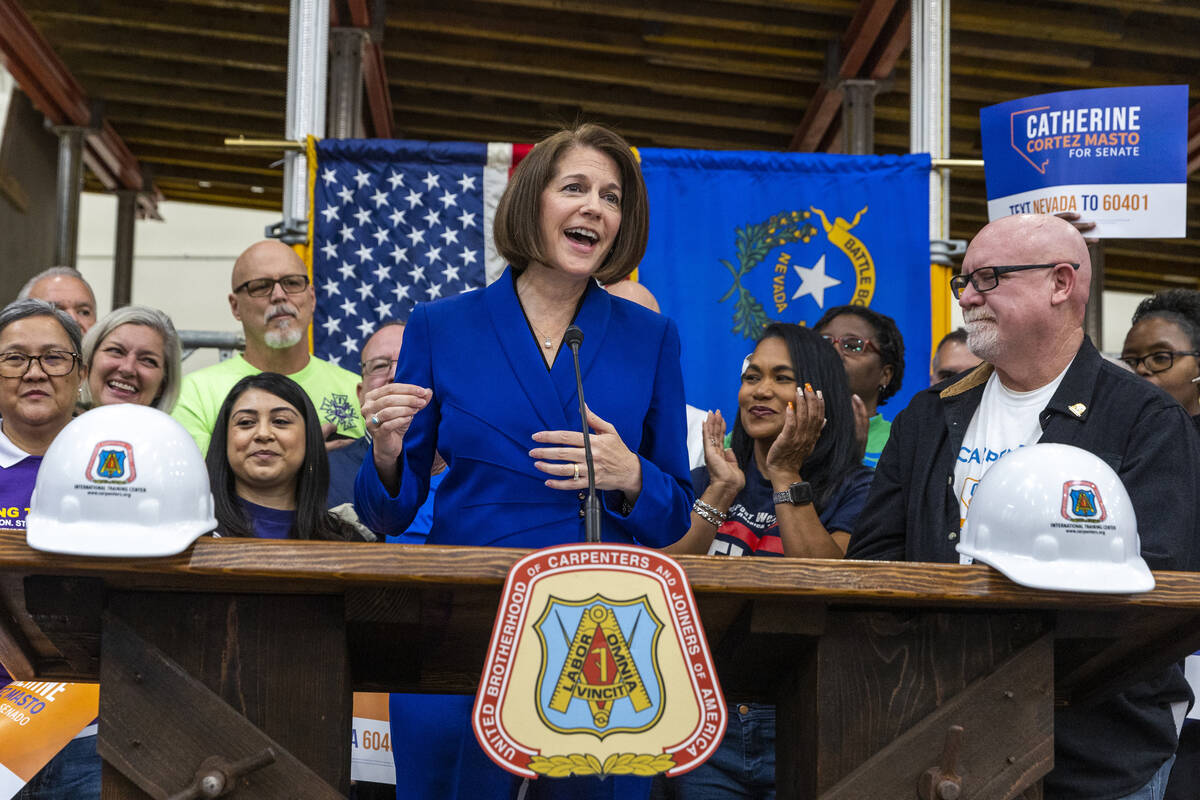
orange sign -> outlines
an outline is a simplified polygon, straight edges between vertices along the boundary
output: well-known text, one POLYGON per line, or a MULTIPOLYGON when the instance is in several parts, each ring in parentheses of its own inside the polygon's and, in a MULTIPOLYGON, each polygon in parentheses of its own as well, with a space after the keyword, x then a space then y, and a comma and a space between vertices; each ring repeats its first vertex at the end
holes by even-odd
POLYGON ((726 727, 726 709, 686 575, 675 561, 656 551, 634 546, 601 544, 552 547, 532 553, 514 564, 508 575, 474 709, 473 726, 482 749, 502 768, 526 777, 680 774, 700 765, 717 748, 726 727))
POLYGON ((9 797, 28 781, 76 735, 98 715, 99 684, 23 681, 9 684, 0 689, 0 796, 9 797))

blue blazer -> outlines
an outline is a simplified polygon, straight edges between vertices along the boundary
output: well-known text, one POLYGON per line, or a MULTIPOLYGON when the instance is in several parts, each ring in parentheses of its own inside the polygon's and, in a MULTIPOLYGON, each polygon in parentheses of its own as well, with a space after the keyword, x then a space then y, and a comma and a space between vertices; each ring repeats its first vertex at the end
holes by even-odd
MULTIPOLYGON (((434 451, 440 452, 449 467, 436 494, 429 544, 504 546, 535 548, 584 540, 584 494, 547 488, 528 451, 538 445, 531 436, 541 430, 580 430, 581 424, 571 351, 564 346, 548 371, 518 302, 511 268, 488 288, 417 306, 407 324, 395 381, 432 388, 432 403, 416 415, 405 439, 399 493, 391 497, 378 478, 371 453, 364 460, 355 483, 355 505, 361 519, 373 530, 391 534, 405 530, 425 498, 434 451)), ((586 400, 592 411, 615 426, 626 446, 641 458, 643 489, 628 516, 622 513, 622 493, 601 492, 603 540, 661 547, 678 539, 688 529, 692 492, 686 446, 686 426, 678 331, 672 320, 617 297, 590 282, 575 321, 586 335, 579 354, 586 400)))

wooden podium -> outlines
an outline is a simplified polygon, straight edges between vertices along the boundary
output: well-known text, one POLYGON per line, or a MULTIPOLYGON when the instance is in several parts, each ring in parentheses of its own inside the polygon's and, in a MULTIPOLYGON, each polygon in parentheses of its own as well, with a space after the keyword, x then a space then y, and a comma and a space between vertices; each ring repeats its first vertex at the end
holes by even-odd
MULTIPOLYGON (((22 535, 0 534, 0 660, 17 679, 101 681, 100 750, 106 761, 103 797, 185 800, 233 788, 232 798, 336 798, 348 792, 351 691, 472 692, 478 682, 501 586, 509 568, 526 550, 206 539, 179 556, 164 559, 110 560, 48 555, 27 548, 22 535)), ((743 701, 766 701, 778 704, 778 797, 862 800, 1041 798, 1040 779, 1053 765, 1053 704, 1083 702, 1200 649, 1200 574, 1160 572, 1156 591, 1136 596, 1066 594, 1023 589, 988 567, 756 558, 684 557, 678 559, 691 580, 732 715, 743 701)))

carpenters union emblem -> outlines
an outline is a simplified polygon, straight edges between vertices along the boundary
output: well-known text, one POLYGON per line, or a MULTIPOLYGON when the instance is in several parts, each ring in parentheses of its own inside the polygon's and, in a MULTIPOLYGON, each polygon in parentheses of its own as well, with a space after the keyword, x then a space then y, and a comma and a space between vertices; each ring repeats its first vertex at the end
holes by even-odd
POLYGON ((531 552, 513 564, 504 586, 471 720, 480 748, 500 767, 528 779, 625 776, 680 775, 701 765, 719 746, 726 726, 727 712, 691 589, 683 569, 668 556, 648 548, 613 544, 560 545, 531 552))
POLYGON ((543 658, 537 686, 538 712, 546 726, 559 733, 590 733, 602 739, 613 733, 635 733, 653 727, 662 714, 663 686, 656 658, 658 638, 663 626, 644 597, 626 601, 614 601, 598 594, 579 602, 551 596, 535 626, 542 646, 543 658))

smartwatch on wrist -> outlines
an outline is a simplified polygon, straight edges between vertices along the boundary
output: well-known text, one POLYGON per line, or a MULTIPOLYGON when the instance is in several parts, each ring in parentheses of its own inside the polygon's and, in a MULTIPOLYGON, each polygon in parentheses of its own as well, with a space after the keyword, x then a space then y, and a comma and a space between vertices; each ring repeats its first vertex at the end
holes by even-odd
POLYGON ((813 491, 810 483, 806 481, 792 483, 787 490, 773 493, 773 500, 774 504, 779 504, 786 503, 797 506, 810 505, 813 501, 813 491))

